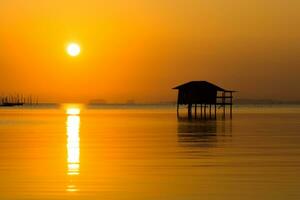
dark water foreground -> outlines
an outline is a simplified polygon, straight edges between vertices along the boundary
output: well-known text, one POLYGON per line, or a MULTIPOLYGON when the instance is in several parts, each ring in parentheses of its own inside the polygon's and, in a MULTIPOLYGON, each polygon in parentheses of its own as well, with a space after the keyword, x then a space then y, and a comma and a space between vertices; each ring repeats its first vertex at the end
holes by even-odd
POLYGON ((0 109, 0 199, 121 199, 165 199, 250 199, 300 199, 300 110, 299 106, 255 107, 236 107, 233 120, 196 122, 177 121, 174 107, 138 107, 80 108, 80 114, 76 106, 67 106, 62 108, 26 108, 0 109))

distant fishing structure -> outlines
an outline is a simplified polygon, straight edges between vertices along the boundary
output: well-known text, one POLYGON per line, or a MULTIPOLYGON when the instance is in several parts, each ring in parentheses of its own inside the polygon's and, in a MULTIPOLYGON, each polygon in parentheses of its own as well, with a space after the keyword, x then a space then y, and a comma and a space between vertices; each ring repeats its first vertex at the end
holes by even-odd
POLYGON ((217 119, 217 106, 223 110, 222 114, 224 120, 226 113, 226 106, 229 106, 229 110, 230 118, 232 117, 233 93, 236 91, 231 90, 227 90, 220 87, 209 82, 205 81, 193 81, 186 83, 173 88, 178 90, 177 109, 177 117, 180 118, 179 111, 180 105, 187 105, 188 116, 189 120, 193 118, 192 108, 194 107, 194 119, 217 119), (197 111, 200 106, 200 113, 197 113, 197 111))
POLYGON ((15 95, 6 95, 0 96, 0 106, 10 107, 15 106, 32 105, 38 105, 38 97, 34 97, 30 95, 28 96, 17 94, 15 95))

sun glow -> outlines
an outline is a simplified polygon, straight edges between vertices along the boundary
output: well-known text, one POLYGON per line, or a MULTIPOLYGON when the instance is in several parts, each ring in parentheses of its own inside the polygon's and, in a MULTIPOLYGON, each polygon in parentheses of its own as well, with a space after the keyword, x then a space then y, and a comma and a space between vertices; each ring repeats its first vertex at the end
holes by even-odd
POLYGON ((70 115, 79 115, 80 113, 80 109, 78 108, 71 108, 67 109, 67 114, 70 115))
POLYGON ((75 57, 79 55, 81 50, 79 45, 76 43, 70 43, 67 47, 67 52, 70 56, 75 57))

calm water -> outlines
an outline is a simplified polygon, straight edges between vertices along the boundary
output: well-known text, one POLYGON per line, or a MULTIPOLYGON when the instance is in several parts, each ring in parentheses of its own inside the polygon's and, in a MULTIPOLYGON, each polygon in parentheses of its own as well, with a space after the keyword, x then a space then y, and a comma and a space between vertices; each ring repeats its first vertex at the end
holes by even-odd
POLYGON ((233 120, 197 122, 177 121, 174 106, 142 106, 128 107, 124 106, 80 107, 80 115, 76 106, 66 106, 62 107, 13 108, 0 108, 0 199, 122 199, 130 200, 139 199, 181 199, 300 199, 300 106, 265 106, 235 107, 233 120))

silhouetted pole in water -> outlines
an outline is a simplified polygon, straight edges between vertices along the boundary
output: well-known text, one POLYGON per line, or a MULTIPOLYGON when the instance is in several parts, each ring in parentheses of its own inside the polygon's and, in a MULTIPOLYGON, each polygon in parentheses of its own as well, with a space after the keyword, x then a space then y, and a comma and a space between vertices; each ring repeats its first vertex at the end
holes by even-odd
POLYGON ((206 119, 206 114, 207 116, 206 111, 206 104, 204 104, 204 119, 206 119))
POLYGON ((192 117, 192 104, 188 104, 188 118, 191 119, 192 117))
POLYGON ((232 120, 232 109, 233 99, 233 95, 231 91, 230 93, 230 97, 231 95, 230 102, 230 117, 232 120))
POLYGON ((225 119, 226 110, 225 109, 225 92, 222 92, 222 96, 223 110, 223 118, 225 119))
POLYGON ((216 120, 217 118, 217 104, 215 102, 214 107, 215 115, 214 116, 216 120))
POLYGON ((181 117, 179 115, 179 104, 177 104, 177 118, 181 117))
POLYGON ((201 103, 201 120, 203 117, 203 105, 201 103))

